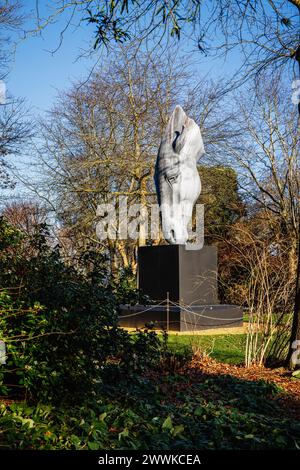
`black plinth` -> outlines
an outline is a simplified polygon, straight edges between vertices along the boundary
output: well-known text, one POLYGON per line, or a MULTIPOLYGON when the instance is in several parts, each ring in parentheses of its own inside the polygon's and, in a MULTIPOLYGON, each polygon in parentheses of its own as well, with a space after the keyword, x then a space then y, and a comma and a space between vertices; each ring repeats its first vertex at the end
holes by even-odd
POLYGON ((240 307, 233 305, 219 305, 217 291, 217 248, 212 246, 205 246, 200 250, 188 250, 182 245, 165 245, 161 246, 152 246, 140 247, 138 253, 138 288, 153 300, 152 305, 121 306, 121 314, 119 318, 119 325, 126 328, 139 328, 150 322, 157 329, 165 329, 184 332, 201 330, 211 328, 237 327, 243 325, 243 313, 240 307), (170 301, 166 303, 167 295, 170 301))
POLYGON ((185 304, 197 304, 201 305, 218 304, 217 289, 217 249, 213 246, 205 246, 200 250, 188 250, 182 245, 163 245, 161 246, 148 246, 140 247, 138 253, 138 286, 141 291, 155 301, 160 301, 167 298, 167 293, 169 293, 169 299, 175 302, 181 301, 185 304))

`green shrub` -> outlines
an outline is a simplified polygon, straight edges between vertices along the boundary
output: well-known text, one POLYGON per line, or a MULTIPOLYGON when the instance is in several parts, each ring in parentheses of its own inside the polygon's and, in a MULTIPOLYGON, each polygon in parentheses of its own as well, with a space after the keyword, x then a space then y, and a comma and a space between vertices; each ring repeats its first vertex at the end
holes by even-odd
MULTIPOLYGON (((101 384, 103 376, 111 358, 119 357, 120 368, 125 372, 149 367, 159 360, 159 347, 160 341, 154 332, 139 332, 135 338, 117 326, 118 316, 118 306, 122 299, 120 293, 116 296, 116 283, 110 283, 107 268, 107 260, 101 254, 89 249, 79 258, 76 269, 65 263, 60 254, 59 247, 52 247, 48 240, 49 236, 46 226, 40 225, 30 237, 8 228, 3 218, 0 222, 0 241, 2 235, 4 248, 0 257, 0 283, 2 287, 0 299, 2 312, 0 323, 0 339, 5 341, 7 349, 7 365, 2 368, 2 392, 15 396, 25 396, 31 400, 64 401, 83 399, 88 396, 95 396, 101 384)), ((129 293, 129 286, 124 290, 128 299, 129 293)))

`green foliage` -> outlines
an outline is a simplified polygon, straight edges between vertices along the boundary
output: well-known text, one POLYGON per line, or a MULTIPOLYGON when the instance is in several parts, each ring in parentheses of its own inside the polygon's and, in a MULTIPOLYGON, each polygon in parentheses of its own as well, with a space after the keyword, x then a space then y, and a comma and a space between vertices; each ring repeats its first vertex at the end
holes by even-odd
POLYGON ((161 355, 163 351, 162 344, 160 339, 156 332, 146 329, 144 330, 137 330, 131 341, 127 342, 123 357, 121 364, 127 369, 127 373, 145 370, 145 368, 153 368, 159 363, 161 355), (147 351, 147 355, 145 355, 145 351, 147 351))
POLYGON ((38 226, 31 236, 16 238, 14 230, 3 221, 1 233, 2 245, 7 246, 0 258, 0 306, 1 310, 0 325, 0 338, 5 341, 7 350, 7 364, 2 369, 1 393, 8 393, 13 397, 25 396, 31 400, 45 399, 49 402, 66 401, 76 402, 80 399, 95 396, 102 382, 102 376, 112 357, 119 357, 120 375, 131 369, 135 362, 141 370, 159 361, 159 347, 160 341, 154 332, 140 331, 135 339, 117 326, 118 312, 118 305, 122 300, 122 293, 128 298, 130 291, 129 286, 116 295, 117 289, 115 284, 110 285, 105 258, 92 251, 86 251, 78 261, 78 268, 67 265, 60 256, 59 248, 50 246, 48 228, 43 225, 38 226))
POLYGON ((245 213, 245 207, 242 202, 238 190, 237 173, 231 167, 215 166, 211 167, 205 166, 199 166, 199 171, 203 188, 200 196, 197 202, 205 205, 205 225, 206 233, 205 233, 207 244, 216 241, 220 237, 224 237, 230 227, 245 213))
POLYGON ((95 13, 88 9, 87 8, 88 17, 84 19, 90 24, 96 25, 96 29, 95 34, 96 38, 94 44, 94 49, 97 49, 101 44, 107 46, 110 41, 114 41, 118 43, 122 43, 129 39, 130 39, 130 35, 123 29, 122 21, 120 18, 114 19, 112 17, 112 10, 108 13, 103 9, 95 13))
POLYGON ((293 378, 300 379, 300 370, 297 370, 293 372, 292 375, 293 378))
POLYGON ((21 236, 21 232, 9 224, 7 222, 3 216, 0 216, 0 259, 1 259, 3 255, 1 255, 5 249, 15 246, 20 240, 21 236))
POLYGON ((132 269, 129 265, 127 268, 121 269, 117 275, 115 275, 111 281, 111 285, 114 293, 117 299, 119 304, 125 304, 134 305, 138 303, 145 305, 149 303, 151 299, 136 288, 136 274, 132 270, 132 269))
POLYGON ((37 397, 46 394, 49 401, 56 396, 61 397, 76 386, 76 392, 80 394, 86 389, 92 391, 98 375, 97 369, 102 361, 113 352, 114 344, 109 341, 110 330, 116 328, 116 307, 115 300, 110 288, 104 286, 104 282, 92 283, 93 274, 85 276, 76 272, 74 268, 65 265, 60 256, 58 248, 50 248, 47 242, 47 230, 45 226, 40 226, 35 235, 27 243, 27 252, 24 253, 22 243, 15 245, 13 251, 7 251, 5 256, 1 257, 1 272, 0 276, 1 286, 8 288, 2 292, 3 313, 1 317, 1 334, 7 345, 8 361, 4 380, 16 389, 23 389, 31 395, 37 397), (20 281, 22 285, 16 290, 20 281))
MULTIPOLYGON (((94 48, 95 50, 102 45, 107 46, 109 42, 123 43, 131 39, 132 11, 139 9, 141 6, 137 0, 123 0, 118 2, 112 1, 106 2, 105 6, 94 5, 95 9, 93 12, 88 7, 86 10, 88 17, 83 19, 87 22, 96 26, 94 48)), ((157 6, 153 3, 149 2, 141 16, 147 11, 154 9, 151 14, 158 24, 170 28, 170 35, 175 37, 179 40, 182 27, 186 24, 195 22, 199 11, 199 6, 198 2, 192 2, 192 4, 187 5, 180 1, 176 0, 169 3, 164 2, 161 6, 157 6)), ((199 49, 203 52, 204 50, 199 38, 198 43, 199 49)))
POLYGON ((233 239, 233 234, 236 233, 236 225, 242 218, 246 216, 246 204, 242 199, 238 189, 238 176, 235 170, 231 167, 218 165, 216 166, 206 166, 200 165, 199 170, 202 183, 202 191, 197 202, 204 205, 204 216, 205 240, 207 244, 217 245, 218 249, 218 295, 221 303, 239 303, 245 300, 233 295, 234 290, 233 286, 239 286, 245 284, 245 268, 238 263, 233 255, 232 245, 237 244, 233 239))
POLYGON ((40 404, 34 407, 23 404, 2 405, 0 409, 0 426, 3 431, 1 445, 10 448, 33 449, 113 449, 170 450, 187 449, 192 450, 213 449, 295 449, 300 443, 300 424, 295 419, 285 416, 285 412, 275 400, 279 392, 279 388, 265 382, 250 382, 227 376, 207 376, 203 374, 191 377, 181 374, 174 376, 157 374, 152 378, 128 383, 125 391, 117 381, 114 386, 91 402, 86 402, 71 408, 56 407, 40 404))

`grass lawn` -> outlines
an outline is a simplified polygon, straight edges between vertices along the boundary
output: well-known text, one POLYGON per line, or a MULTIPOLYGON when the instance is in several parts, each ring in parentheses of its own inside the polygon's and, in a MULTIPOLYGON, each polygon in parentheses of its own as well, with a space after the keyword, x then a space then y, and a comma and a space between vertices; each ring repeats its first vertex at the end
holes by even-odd
POLYGON ((199 348, 204 351, 217 361, 232 364, 239 364, 244 362, 246 338, 246 334, 229 334, 203 335, 179 335, 170 333, 168 341, 170 349, 179 352, 183 352, 186 350, 195 350, 199 348))

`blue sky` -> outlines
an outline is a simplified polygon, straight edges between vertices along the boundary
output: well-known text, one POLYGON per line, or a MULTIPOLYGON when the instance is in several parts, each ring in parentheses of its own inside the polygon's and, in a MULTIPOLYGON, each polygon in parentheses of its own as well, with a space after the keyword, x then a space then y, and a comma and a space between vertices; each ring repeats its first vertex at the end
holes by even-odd
MULTIPOLYGON (((42 35, 29 37, 23 40, 19 40, 6 82, 8 93, 17 98, 25 98, 27 106, 30 110, 33 119, 37 118, 53 106, 57 93, 69 87, 74 81, 86 78, 97 60, 100 65, 106 50, 94 53, 89 57, 78 58, 86 50, 90 50, 93 42, 93 27, 83 23, 78 28, 78 18, 74 20, 74 24, 66 32, 61 46, 54 54, 50 52, 57 48, 61 31, 64 27, 66 17, 62 15, 58 19, 56 23, 49 26, 43 31, 42 35)), ((226 74, 231 76, 240 64, 240 58, 236 49, 226 60, 222 59, 217 61, 205 56, 198 51, 189 56, 195 61, 194 69, 196 77, 205 75, 208 79, 217 78, 226 74)), ((13 158, 12 162, 15 166, 17 172, 33 181, 36 177, 35 170, 31 165, 32 159, 29 148, 26 147, 20 155, 13 158)), ((35 6, 35 0, 26 0, 25 4, 28 17, 25 29, 32 28, 32 17, 35 6)), ((21 196, 28 195, 28 187, 18 181, 12 196, 21 196)), ((190 44, 182 39, 179 44, 181 50, 187 50, 190 44)), ((9 190, 6 197, 12 197, 9 190)))
MULTIPOLYGON (((23 97, 32 108, 33 114, 39 114, 50 108, 55 100, 57 90, 62 90, 69 87, 71 82, 75 80, 85 78, 97 60, 101 63, 100 52, 95 53, 90 57, 78 58, 83 51, 88 49, 93 40, 93 28, 85 23, 76 28, 71 26, 65 34, 61 47, 53 55, 50 51, 55 49, 59 43, 59 37, 64 25, 65 17, 61 16, 55 24, 51 25, 44 30, 41 36, 29 37, 19 42, 16 51, 14 60, 11 65, 11 70, 6 80, 9 93, 17 97, 23 97)), ((195 74, 206 75, 212 79, 225 73, 232 73, 240 62, 238 52, 236 51, 225 61, 214 61, 211 57, 206 58, 198 52, 194 53, 196 65, 195 74)), ((26 0, 27 15, 35 9, 35 0, 26 0)), ((179 47, 185 48, 183 40, 179 47)), ((29 17, 28 26, 33 24, 29 17)), ((74 19, 75 24, 79 22, 74 19)))
MULTIPOLYGON (((63 89, 69 86, 71 80, 85 77, 95 61, 97 56, 78 60, 78 57, 83 49, 88 47, 88 40, 92 38, 92 31, 88 26, 82 26, 77 28, 71 27, 65 35, 62 45, 57 52, 53 54, 50 52, 58 46, 60 34, 64 24, 64 17, 61 17, 57 23, 50 26, 44 30, 41 36, 29 37, 24 40, 19 41, 16 50, 14 59, 12 63, 10 72, 6 80, 9 93, 17 97, 21 97, 25 98, 30 106, 33 106, 33 111, 38 113, 47 109, 51 106, 54 100, 58 89, 63 89)), ((35 0, 27 0, 26 5, 29 13, 31 8, 34 8, 35 0)))

